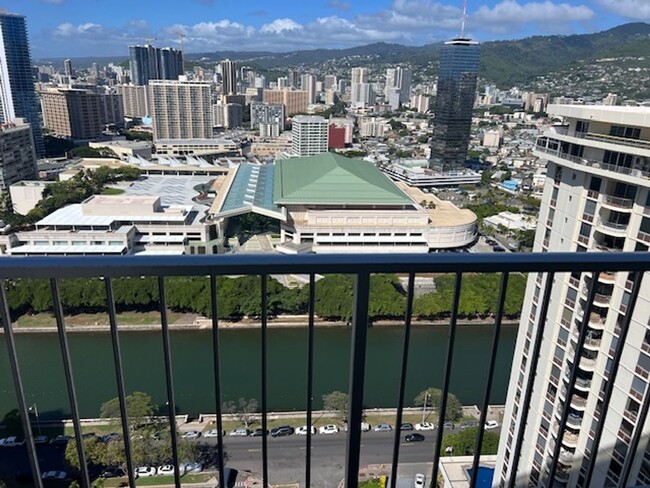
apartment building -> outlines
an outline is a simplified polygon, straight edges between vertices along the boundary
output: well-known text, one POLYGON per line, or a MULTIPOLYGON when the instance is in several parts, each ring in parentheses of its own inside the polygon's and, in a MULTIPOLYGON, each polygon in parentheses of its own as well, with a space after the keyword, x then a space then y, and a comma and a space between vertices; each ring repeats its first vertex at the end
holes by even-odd
POLYGON ((0 125, 0 191, 7 191, 11 185, 20 181, 30 179, 32 180, 37 178, 36 156, 31 128, 25 119, 15 119, 13 123, 0 125))
POLYGON ((263 92, 263 101, 267 103, 278 104, 283 104, 285 107, 285 115, 289 117, 296 114, 307 112, 309 96, 308 92, 304 90, 265 90, 263 92))
POLYGON ((93 139, 101 136, 104 128, 105 108, 103 104, 102 96, 90 90, 78 89, 52 89, 40 93, 41 99, 44 126, 57 135, 77 139, 93 139))
MULTIPOLYGON (((632 273, 611 273, 605 268, 599 273, 555 274, 545 324, 541 319, 544 290, 549 276, 534 274, 529 276, 509 387, 494 486, 633 486, 650 484, 650 425, 648 421, 650 364, 650 282, 647 278, 641 281, 636 307, 631 301, 636 284, 632 273), (539 354, 533 349, 538 333, 542 333, 539 354), (517 441, 518 433, 523 435, 520 450, 517 441), (531 381, 532 391, 526 388, 531 381)), ((564 119, 567 125, 550 129, 537 140, 533 153, 547 161, 548 169, 534 248, 536 252, 564 251, 616 253, 622 251, 648 252, 650 244, 650 109, 645 107, 549 105, 548 113, 564 119)))
POLYGON ((212 138, 214 123, 212 97, 212 84, 208 82, 186 81, 151 80, 149 85, 153 124, 154 140, 163 139, 179 139, 212 138))
POLYGON ((328 121, 322 117, 318 116, 312 116, 298 115, 292 119, 292 154, 299 156, 310 156, 327 152, 328 150, 328 121))
POLYGON ((117 87, 119 95, 122 95, 123 109, 123 113, 125 117, 134 118, 142 118, 148 116, 150 112, 149 91, 147 86, 143 85, 120 85, 117 87))

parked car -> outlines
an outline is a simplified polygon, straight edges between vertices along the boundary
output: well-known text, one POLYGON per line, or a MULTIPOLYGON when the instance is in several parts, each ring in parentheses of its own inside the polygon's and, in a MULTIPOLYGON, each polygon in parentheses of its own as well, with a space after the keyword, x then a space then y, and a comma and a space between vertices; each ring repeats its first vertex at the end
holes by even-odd
MULTIPOLYGON (((361 432, 367 432, 371 430, 371 428, 370 424, 366 422, 362 422, 361 425, 361 432)), ((346 432, 348 431, 348 427, 347 422, 344 426, 344 431, 346 432)))
POLYGON ((245 428, 239 428, 234 430, 229 433, 229 436, 248 436, 250 433, 249 429, 245 428))
POLYGON ((411 423, 405 422, 407 423, 402 423, 400 426, 400 430, 403 431, 410 431, 414 430, 414 427, 412 423, 411 423))
POLYGON ((417 433, 412 433, 405 436, 405 441, 408 442, 421 442, 425 440, 425 436, 421 434, 417 433))
POLYGON ((19 438, 16 436, 11 436, 9 437, 0 439, 0 447, 13 447, 23 445, 25 442, 23 438, 19 438))
POLYGON ((89 433, 82 434, 82 438, 84 439, 88 439, 96 437, 96 434, 93 432, 89 433))
POLYGON ((200 437, 201 436, 201 432, 193 430, 192 430, 184 433, 183 432, 182 438, 187 439, 196 439, 200 437))
POLYGON ((187 463, 183 465, 183 469, 179 468, 184 473, 199 473, 203 471, 203 464, 201 463, 196 462, 192 463, 187 463))
POLYGON ((156 468, 155 467, 147 466, 142 466, 144 467, 139 467, 135 469, 135 473, 136 477, 146 477, 155 476, 157 472, 156 468))
POLYGON ((387 424, 383 423, 385 424, 380 424, 376 426, 375 425, 374 431, 377 432, 384 432, 391 431, 392 429, 391 425, 387 424))
POLYGON ((101 477, 104 478, 111 478, 122 477, 126 475, 125 471, 121 468, 107 468, 101 473, 101 477))
POLYGON ((341 430, 338 426, 331 424, 323 426, 322 425, 319 429, 319 433, 322 434, 335 434, 337 433, 341 430))
POLYGON ((258 428, 249 435, 252 437, 256 437, 266 435, 270 434, 268 430, 264 431, 263 429, 259 428, 258 428))
POLYGON ((70 441, 72 437, 67 435, 58 435, 50 440, 50 444, 66 444, 70 441))
POLYGON ((499 425, 497 421, 495 420, 487 420, 485 424, 485 429, 488 430, 493 430, 499 428, 499 425))
POLYGON ((460 428, 463 429, 474 427, 478 426, 478 422, 470 421, 466 421, 468 422, 463 422, 460 424, 460 428))
POLYGON ((426 431, 433 430, 437 427, 432 423, 428 422, 421 422, 423 423, 419 423, 415 424, 415 430, 422 431, 426 431))
POLYGON ((122 437, 121 436, 118 432, 113 432, 102 436, 101 439, 104 442, 108 442, 118 440, 122 437))
MULTIPOLYGON (((308 432, 308 427, 306 426, 301 426, 295 430, 295 435, 300 436, 306 436, 308 432)), ((316 427, 312 426, 310 430, 312 435, 316 434, 318 432, 317 431, 316 427)))
POLYGON ((271 436, 274 437, 279 437, 293 435, 294 431, 293 427, 287 426, 281 426, 271 430, 271 436))
POLYGON ((47 471, 42 474, 42 479, 46 480, 50 479, 61 480, 65 480, 67 477, 67 473, 63 471, 47 471))
POLYGON ((455 428, 455 424, 451 421, 445 421, 443 425, 443 428, 448 429, 454 430, 455 428))
POLYGON ((39 435, 39 436, 34 437, 34 444, 44 444, 48 443, 49 439, 48 437, 43 435, 39 435))
POLYGON ((425 488, 426 478, 424 474, 416 474, 414 481, 414 488, 425 488))
POLYGON ((158 475, 173 475, 175 471, 174 466, 172 465, 165 465, 158 467, 157 472, 158 475))
MULTIPOLYGON (((212 429, 207 431, 206 431, 202 434, 204 438, 214 438, 218 437, 218 433, 219 433, 218 429, 212 429)), ((222 434, 225 435, 225 432, 222 434)))

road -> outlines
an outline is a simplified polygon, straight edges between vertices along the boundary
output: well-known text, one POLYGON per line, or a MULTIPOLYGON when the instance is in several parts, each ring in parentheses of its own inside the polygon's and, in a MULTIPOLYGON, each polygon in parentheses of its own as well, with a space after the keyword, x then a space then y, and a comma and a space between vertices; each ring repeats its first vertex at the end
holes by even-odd
MULTIPOLYGON (((306 447, 306 437, 292 436, 268 439, 269 465, 269 477, 271 483, 304 483, 306 447)), ((346 433, 330 435, 313 435, 312 440, 312 487, 335 487, 343 477, 346 449, 346 433)), ((243 473, 248 472, 258 475, 262 473, 262 439, 258 437, 224 437, 224 443, 227 460, 226 465, 243 473)), ((400 476, 411 478, 417 472, 429 473, 433 454, 433 445, 436 431, 424 432, 425 442, 407 443, 402 439, 400 446, 400 476)), ((392 462, 393 432, 370 432, 362 434, 361 449, 361 465, 388 465, 392 462)), ((22 447, 0 448, 0 476, 29 475, 30 470, 26 454, 26 448, 22 447)), ((41 471, 65 469, 64 462, 65 445, 37 445, 41 471)), ((215 445, 217 440, 200 438, 197 442, 203 445, 207 444, 215 445)))

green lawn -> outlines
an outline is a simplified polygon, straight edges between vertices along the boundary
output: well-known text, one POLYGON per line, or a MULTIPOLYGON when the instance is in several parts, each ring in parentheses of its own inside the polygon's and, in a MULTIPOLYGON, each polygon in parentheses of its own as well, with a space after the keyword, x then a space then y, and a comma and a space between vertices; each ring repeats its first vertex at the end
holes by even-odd
MULTIPOLYGON (((137 482, 137 486, 169 485, 174 485, 174 476, 154 476, 152 477, 148 477, 138 478, 137 482)), ((183 483, 202 483, 207 481, 215 475, 200 473, 202 474, 195 474, 182 476, 181 479, 183 483)), ((118 478, 116 479, 110 479, 106 480, 104 485, 106 488, 117 487, 121 484, 120 483, 126 480, 126 478, 118 478)))
POLYGON ((382 488, 382 485, 379 480, 368 480, 359 484, 359 488, 382 488))
POLYGON ((120 195, 126 192, 125 191, 124 189, 116 188, 112 188, 108 187, 110 188, 106 188, 100 193, 103 195, 120 195))
MULTIPOLYGON (((128 312, 117 313, 117 320, 119 325, 153 325, 160 324, 160 312, 128 312)), ((70 327, 74 327, 88 325, 109 325, 108 315, 104 313, 89 314, 81 313, 83 314, 69 315, 65 317, 66 325, 70 327)), ((48 313, 39 313, 32 315, 24 315, 18 318, 15 323, 20 327, 56 327, 56 322, 54 316, 48 313)), ((167 311, 168 322, 173 323, 185 314, 167 311)))

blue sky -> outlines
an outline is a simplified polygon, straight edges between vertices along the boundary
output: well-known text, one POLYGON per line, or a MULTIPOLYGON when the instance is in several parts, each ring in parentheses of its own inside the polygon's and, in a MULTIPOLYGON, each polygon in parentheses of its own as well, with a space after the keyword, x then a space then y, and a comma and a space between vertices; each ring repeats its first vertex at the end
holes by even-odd
MULTIPOLYGON (((270 1, 236 0, 4 0, 4 9, 27 16, 33 57, 69 57, 101 55, 126 55, 128 44, 144 43, 146 35, 158 38, 153 44, 161 46, 178 46, 180 31, 186 34, 185 47, 189 53, 222 50, 260 50, 283 51, 324 47, 346 47, 381 41, 417 45, 443 40, 458 34, 463 0, 274 0, 270 1)), ((650 0, 469 0, 467 33, 479 41, 516 38, 539 34, 564 34, 593 32, 631 21, 650 21, 650 0)))

